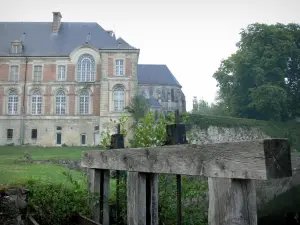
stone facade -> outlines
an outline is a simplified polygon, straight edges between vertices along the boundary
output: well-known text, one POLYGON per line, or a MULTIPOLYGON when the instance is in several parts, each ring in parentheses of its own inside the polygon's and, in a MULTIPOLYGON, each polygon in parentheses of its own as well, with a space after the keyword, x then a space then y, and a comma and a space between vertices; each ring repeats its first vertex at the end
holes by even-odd
POLYGON ((180 86, 174 85, 144 85, 144 84, 138 86, 138 93, 142 95, 147 99, 151 97, 153 97, 158 101, 161 106, 161 108, 156 110, 162 111, 165 115, 169 112, 173 112, 178 109, 181 113, 185 111, 185 98, 180 86))
POLYGON ((0 131, 0 144, 19 144, 20 142, 48 146, 52 146, 65 144, 70 145, 95 145, 99 144, 99 131, 108 120, 120 117, 123 112, 113 110, 113 92, 115 87, 122 87, 124 91, 125 106, 134 95, 137 88, 137 72, 136 68, 138 60, 138 50, 134 50, 130 52, 99 51, 89 46, 85 46, 74 50, 69 57, 49 58, 28 58, 24 57, 12 58, 0 58, 0 76, 1 80, 0 93, 0 125, 2 129, 0 131), (78 82, 76 74, 77 74, 76 67, 78 59, 82 54, 89 54, 95 59, 96 65, 96 78, 94 82, 78 82), (89 94, 88 113, 83 115, 79 111, 79 94, 81 90, 87 90, 89 94), (62 91, 66 94, 65 103, 65 113, 62 115, 56 113, 56 99, 58 91, 62 91), (41 94, 41 113, 38 115, 33 115, 32 108, 33 93, 38 90, 41 94), (118 59, 124 59, 125 63, 124 76, 116 76, 115 67, 114 63, 118 59), (12 113, 9 109, 9 97, 11 92, 17 93, 17 109, 12 113), (42 69, 42 81, 34 81, 34 73, 33 69, 35 65, 41 65, 42 69), (58 81, 58 67, 62 65, 66 67, 66 78, 62 81, 58 81), (11 76, 11 69, 13 65, 19 68, 17 80, 12 81, 11 76), (10 138, 8 135, 9 129, 13 129, 10 138), (34 129, 36 129, 36 136, 33 136, 34 129), (22 112, 24 102, 24 115, 22 112), (62 140, 57 142, 58 137, 62 140), (83 134, 85 141, 82 141, 83 134), (22 135, 24 132, 24 139, 22 135), (59 137, 56 136, 60 133, 59 137))

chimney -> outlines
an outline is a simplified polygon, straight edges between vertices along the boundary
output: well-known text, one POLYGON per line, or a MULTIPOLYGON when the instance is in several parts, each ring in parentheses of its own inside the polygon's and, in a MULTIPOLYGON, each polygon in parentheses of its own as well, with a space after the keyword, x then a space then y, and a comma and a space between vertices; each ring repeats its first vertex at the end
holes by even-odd
POLYGON ((58 33, 60 28, 62 15, 61 14, 60 12, 53 12, 53 17, 52 28, 52 32, 54 33, 58 33))

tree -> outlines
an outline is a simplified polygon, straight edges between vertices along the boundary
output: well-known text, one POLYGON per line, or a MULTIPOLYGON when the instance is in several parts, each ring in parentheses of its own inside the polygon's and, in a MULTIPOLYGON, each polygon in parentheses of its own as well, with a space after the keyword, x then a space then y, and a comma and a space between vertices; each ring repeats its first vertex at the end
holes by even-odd
POLYGON ((130 113, 131 113, 136 123, 141 119, 145 117, 146 113, 148 113, 150 108, 150 106, 147 100, 144 96, 140 95, 137 95, 133 97, 129 105, 126 107, 124 108, 130 113))
POLYGON ((235 116, 250 118, 270 120, 279 120, 283 121, 300 115, 299 107, 300 89, 300 50, 297 45, 298 38, 300 37, 300 26, 296 24, 283 24, 269 25, 256 23, 249 26, 241 31, 241 40, 237 43, 238 51, 221 62, 219 69, 214 73, 213 77, 217 80, 219 89, 219 98, 227 105, 230 115, 235 116))
POLYGON ((206 101, 203 99, 197 100, 197 99, 196 95, 193 99, 193 108, 192 113, 197 113, 211 115, 226 116, 228 115, 226 106, 222 101, 218 101, 215 105, 214 103, 210 104, 206 101))

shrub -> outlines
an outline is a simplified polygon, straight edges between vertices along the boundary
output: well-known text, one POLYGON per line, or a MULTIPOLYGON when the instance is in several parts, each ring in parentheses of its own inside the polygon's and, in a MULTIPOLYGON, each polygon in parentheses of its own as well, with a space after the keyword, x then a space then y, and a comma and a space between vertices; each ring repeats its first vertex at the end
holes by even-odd
POLYGON ((34 216, 34 218, 38 221, 40 225, 68 225, 72 224, 72 220, 71 220, 74 215, 81 214, 89 217, 91 213, 90 207, 91 201, 95 201, 94 196, 89 196, 87 188, 87 185, 74 180, 69 174, 65 173, 65 174, 69 179, 71 185, 66 186, 65 184, 52 184, 54 183, 38 180, 30 180, 17 184, 23 186, 29 189, 28 208, 28 213, 34 216))

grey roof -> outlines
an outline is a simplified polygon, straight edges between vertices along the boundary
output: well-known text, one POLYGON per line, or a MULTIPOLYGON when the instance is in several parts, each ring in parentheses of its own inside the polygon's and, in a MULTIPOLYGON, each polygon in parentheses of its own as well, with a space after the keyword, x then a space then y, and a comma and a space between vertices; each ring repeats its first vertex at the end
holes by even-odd
POLYGON ((117 39, 117 41, 119 45, 120 50, 121 49, 126 49, 131 48, 133 47, 129 45, 125 40, 120 37, 117 39))
POLYGON ((62 22, 58 33, 52 33, 52 22, 0 22, 0 56, 10 56, 11 41, 18 40, 23 40, 24 50, 24 56, 68 56, 74 49, 83 45, 87 44, 98 49, 122 49, 135 49, 122 39, 125 43, 120 46, 118 45, 118 41, 106 31, 98 24, 93 22, 62 22))
POLYGON ((150 103, 150 106, 157 108, 161 108, 162 107, 156 99, 152 96, 148 99, 147 98, 149 105, 150 103))
POLYGON ((181 86, 175 77, 166 65, 159 65, 143 64, 139 64, 137 73, 138 79, 138 83, 140 84, 165 85, 172 85, 181 86))

